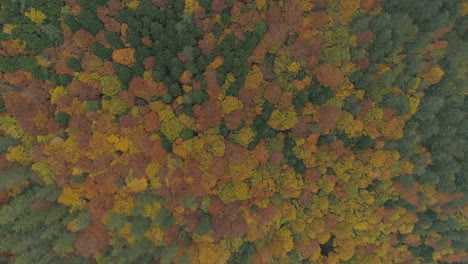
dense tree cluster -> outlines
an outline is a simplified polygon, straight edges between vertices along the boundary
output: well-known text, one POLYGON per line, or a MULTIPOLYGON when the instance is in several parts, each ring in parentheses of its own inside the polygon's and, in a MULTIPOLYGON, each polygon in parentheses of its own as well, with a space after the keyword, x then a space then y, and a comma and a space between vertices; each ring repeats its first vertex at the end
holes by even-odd
POLYGON ((0 221, 0 263, 402 263, 468 263, 468 74, 468 4, 461 0, 130 0, 0 0, 0 221))

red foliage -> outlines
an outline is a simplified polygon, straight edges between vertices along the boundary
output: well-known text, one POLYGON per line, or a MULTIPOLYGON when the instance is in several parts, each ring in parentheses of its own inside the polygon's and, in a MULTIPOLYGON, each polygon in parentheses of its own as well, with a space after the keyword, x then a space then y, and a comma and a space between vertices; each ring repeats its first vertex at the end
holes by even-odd
POLYGON ((319 245, 320 245, 319 241, 316 239, 312 239, 304 238, 306 239, 301 239, 296 242, 295 245, 296 249, 306 258, 310 258, 313 255, 320 249, 319 245))
POLYGON ((74 97, 78 97, 80 101, 91 100, 98 100, 100 97, 100 93, 101 93, 99 89, 95 89, 87 84, 84 83, 78 80, 72 80, 72 81, 69 85, 70 90, 70 94, 74 97))
POLYGON ((264 227, 272 221, 277 211, 277 206, 274 204, 271 203, 267 206, 269 207, 259 209, 259 210, 256 215, 256 219, 258 224, 260 227, 264 227))
POLYGON ((325 26, 323 25, 327 24, 329 19, 327 13, 324 11, 318 11, 320 12, 315 12, 311 13, 311 15, 313 23, 313 27, 319 28, 325 26))
POLYGON ((283 152, 273 152, 271 155, 271 162, 274 164, 279 164, 283 163, 284 159, 284 155, 283 152))
POLYGON ((247 27, 246 26, 256 22, 260 19, 260 16, 256 10, 252 10, 252 9, 244 13, 241 13, 238 19, 238 23, 243 27, 247 27))
POLYGON ((309 133, 308 128, 309 130, 309 123, 313 121, 313 118, 310 116, 299 116, 298 121, 291 131, 294 136, 298 138, 306 138, 309 133))
MULTIPOLYGON (((213 237, 216 241, 226 238, 235 238, 242 237, 246 233, 247 229, 247 223, 245 219, 239 215, 239 216, 235 215, 231 215, 224 213, 223 215, 212 217, 212 228, 214 232, 213 237)), ((227 207, 226 210, 230 210, 227 207)))
POLYGON ((215 71, 209 71, 205 73, 206 87, 206 91, 210 97, 216 98, 220 95, 222 91, 218 83, 217 78, 217 72, 215 71))
POLYGON ((327 133, 336 126, 337 121, 340 119, 341 115, 341 111, 338 109, 334 107, 330 106, 325 106, 318 111, 317 118, 317 122, 320 127, 324 132, 325 133, 327 133))
POLYGON ((138 97, 142 98, 149 102, 151 101, 153 96, 157 96, 158 97, 162 96, 167 92, 167 88, 161 83, 154 82, 153 80, 146 80, 139 76, 134 76, 132 80, 129 84, 129 90, 132 91, 135 96, 138 97))
POLYGON ((95 40, 94 36, 90 33, 82 29, 79 30, 74 33, 74 34, 72 38, 75 44, 80 50, 81 52, 85 52, 88 51, 95 42, 95 40))
POLYGON ((148 57, 143 60, 143 64, 146 71, 151 70, 152 70, 156 63, 156 58, 153 56, 149 56, 151 57, 148 57))
POLYGON ((7 95, 4 100, 6 109, 14 118, 18 120, 27 133, 31 136, 35 136, 58 132, 60 126, 53 117, 54 115, 54 107, 50 104, 41 103, 34 101, 30 98, 21 94, 13 92, 7 95))
POLYGON ((300 60, 311 57, 315 57, 317 58, 321 57, 321 51, 324 40, 323 36, 321 34, 309 40, 300 37, 296 40, 292 46, 292 51, 293 59, 296 60, 300 60))
POLYGON ((359 68, 361 72, 366 71, 370 64, 369 58, 365 57, 366 58, 362 58, 356 61, 355 62, 355 63, 359 68))
POLYGON ((286 40, 287 39, 289 30, 290 30, 288 25, 285 24, 280 22, 272 22, 269 26, 269 32, 275 42, 276 42, 280 45, 283 45, 286 40))
POLYGON ((283 17, 282 16, 281 11, 279 7, 276 3, 272 3, 268 9, 265 13, 265 17, 266 23, 270 25, 276 22, 281 22, 283 17))
POLYGON ((81 232, 76 242, 76 251, 81 257, 87 258, 91 257, 95 254, 106 249, 109 243, 109 235, 105 226, 101 223, 94 221, 92 225, 88 228, 81 232))
POLYGON ((210 128, 220 125, 222 120, 222 113, 217 101, 215 98, 210 98, 208 101, 201 105, 195 105, 193 108, 196 119, 196 129, 200 131, 204 131, 210 128))
POLYGON ((228 141, 225 142, 226 148, 226 152, 225 156, 228 157, 230 166, 231 165, 237 165, 242 164, 249 161, 250 160, 250 156, 247 150, 242 146, 238 144, 228 141))
POLYGON ((124 128, 130 128, 137 127, 140 123, 140 119, 134 116, 130 113, 126 115, 121 117, 120 116, 119 122, 121 127, 124 128))
POLYGON ((284 6, 283 17, 285 22, 292 28, 296 31, 300 28, 302 20, 302 10, 297 1, 288 1, 284 6))
POLYGON ((213 0, 212 3, 212 10, 214 15, 216 15, 222 13, 223 10, 228 7, 226 1, 227 0, 213 0))
POLYGON ((324 63, 326 64, 321 64, 315 74, 316 74, 318 81, 322 84, 329 87, 334 88, 338 87, 343 81, 344 79, 344 75, 342 71, 338 68, 329 63, 324 63))
POLYGON ((203 39, 199 40, 198 43, 199 48, 202 50, 202 54, 205 55, 212 53, 213 50, 216 44, 216 40, 215 36, 211 33, 208 33, 204 35, 203 39))
POLYGON ((243 7, 245 6, 243 2, 236 1, 231 8, 230 12, 231 16, 234 16, 242 11, 243 7))
POLYGON ((145 130, 150 133, 159 130, 160 126, 160 122, 158 116, 153 112, 148 112, 148 113, 144 115, 144 121, 143 119, 145 130))
POLYGON ((369 29, 366 30, 358 34, 357 37, 356 42, 357 40, 357 45, 359 46, 365 43, 367 43, 373 40, 374 38, 374 33, 369 29))

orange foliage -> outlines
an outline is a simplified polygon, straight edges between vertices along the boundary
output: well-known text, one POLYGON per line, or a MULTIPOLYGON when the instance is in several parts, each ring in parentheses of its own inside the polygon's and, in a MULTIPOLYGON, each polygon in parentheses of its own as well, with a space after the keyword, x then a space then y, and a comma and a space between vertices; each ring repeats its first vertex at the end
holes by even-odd
POLYGON ((134 57, 135 51, 134 49, 130 48, 123 48, 125 49, 114 50, 112 54, 112 58, 114 61, 114 62, 129 66, 130 65, 134 64, 136 61, 134 57))

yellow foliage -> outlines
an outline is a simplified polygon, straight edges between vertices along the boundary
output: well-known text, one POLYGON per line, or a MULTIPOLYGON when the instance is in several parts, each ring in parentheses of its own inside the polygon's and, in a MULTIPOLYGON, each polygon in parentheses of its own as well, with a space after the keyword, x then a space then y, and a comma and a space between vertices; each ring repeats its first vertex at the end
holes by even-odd
POLYGON ((409 103, 410 113, 413 115, 417 112, 419 104, 420 104, 420 99, 418 98, 413 97, 409 96, 409 103))
POLYGON ((12 146, 8 147, 6 155, 6 159, 9 161, 21 163, 19 164, 23 165, 28 165, 31 163, 31 159, 29 154, 23 145, 20 145, 16 146, 12 146))
POLYGON ((372 107, 374 108, 369 109, 367 113, 366 112, 365 122, 378 121, 382 119, 383 117, 383 111, 381 108, 377 107, 372 107))
POLYGON ((389 139, 399 139, 403 137, 403 127, 396 118, 392 118, 392 119, 384 123, 383 122, 381 127, 379 127, 379 128, 382 134, 383 135, 389 139))
POLYGON ((349 81, 345 81, 344 85, 342 85, 340 89, 335 92, 335 96, 340 100, 343 100, 348 97, 351 96, 354 91, 354 84, 349 81))
POLYGON ((112 114, 117 115, 124 113, 128 108, 129 107, 127 103, 118 97, 113 97, 109 100, 102 100, 102 108, 112 114))
POLYGON ((127 7, 132 9, 134 10, 138 8, 139 4, 139 0, 133 0, 127 3, 126 4, 127 7))
POLYGON ((277 181, 277 187, 278 187, 281 194, 285 199, 290 198, 295 198, 299 196, 301 192, 303 184, 303 180, 301 179, 297 179, 296 177, 296 173, 293 169, 289 167, 284 171, 283 172, 277 181))
POLYGON ((242 238, 238 237, 239 238, 230 238, 226 239, 221 242, 224 246, 224 248, 228 249, 231 252, 238 252, 240 247, 244 242, 242 238))
POLYGON ((192 91, 192 87, 188 85, 183 85, 183 87, 182 87, 184 92, 186 93, 190 93, 188 92, 192 91))
POLYGON ((340 14, 342 18, 343 21, 347 24, 349 24, 351 21, 353 15, 358 8, 359 10, 360 4, 360 0, 341 0, 340 3, 340 14))
POLYGON ((237 135, 236 136, 236 142, 245 147, 247 147, 248 146, 250 142, 252 142, 256 134, 251 128, 252 127, 245 127, 241 129, 240 129, 237 135))
POLYGON ((13 24, 4 24, 3 29, 3 33, 10 34, 11 34, 12 30, 16 28, 17 28, 17 26, 13 24))
POLYGON ((192 255, 194 256, 198 256, 198 258, 193 258, 191 263, 197 264, 201 264, 210 263, 217 264, 226 263, 230 255, 229 251, 225 250, 220 243, 216 243, 205 241, 207 240, 203 240, 195 244, 199 251, 192 255))
POLYGON ((226 204, 231 203, 237 200, 238 198, 234 190, 234 186, 233 183, 228 183, 220 186, 219 185, 218 195, 222 202, 226 204))
POLYGON ((124 48, 126 49, 122 49, 114 50, 112 55, 112 59, 117 63, 119 63, 125 65, 131 65, 135 63, 136 61, 134 57, 135 51, 134 49, 130 48, 124 48))
POLYGON ((234 182, 233 187, 233 191, 237 197, 238 200, 246 200, 250 198, 250 195, 249 188, 246 183, 242 181, 237 181, 239 182, 234 182))
POLYGON ((206 71, 213 71, 218 69, 224 62, 224 58, 221 56, 217 56, 207 67, 206 71))
POLYGON ((414 169, 414 163, 413 165, 409 159, 404 159, 401 164, 399 168, 399 173, 402 174, 412 174, 414 169))
POLYGON ((68 91, 65 87, 61 86, 57 86, 56 88, 49 91, 49 92, 51 95, 51 103, 55 104, 58 98, 62 97, 66 97, 64 96, 68 95, 68 91))
POLYGON ((228 73, 226 77, 226 80, 230 82, 231 83, 232 83, 236 80, 234 75, 232 73, 228 73))
POLYGON ((276 235, 282 246, 286 251, 287 252, 291 251, 293 249, 294 245, 292 233, 290 229, 285 226, 282 226, 276 233, 276 235))
POLYGON ((119 192, 115 195, 114 200, 114 205, 113 210, 118 213, 121 214, 131 215, 132 211, 136 204, 135 201, 134 197, 128 193, 124 192, 119 192))
POLYGON ((281 74, 285 71, 287 70, 287 64, 288 66, 291 62, 291 58, 287 50, 285 49, 281 50, 280 50, 276 57, 274 61, 274 72, 277 74, 281 74))
POLYGON ((259 10, 263 9, 266 5, 266 0, 255 0, 256 6, 258 10, 259 10))
POLYGON ((219 157, 223 157, 225 153, 226 148, 224 140, 224 137, 220 135, 207 135, 206 138, 206 143, 210 144, 211 146, 211 151, 213 155, 219 157))
POLYGON ((297 114, 293 107, 290 107, 288 110, 284 111, 280 111, 279 109, 275 109, 272 113, 270 117, 267 122, 269 126, 277 130, 287 130, 292 128, 298 121, 297 114))
POLYGON ((146 178, 142 178, 138 179, 127 178, 126 181, 126 182, 128 189, 129 192, 140 192, 145 191, 148 185, 148 182, 146 178))
POLYGON ((125 152, 129 149, 130 145, 130 143, 128 139, 123 137, 119 137, 115 135, 112 135, 108 137, 108 141, 114 144, 114 148, 119 151, 125 152))
POLYGON ((27 12, 25 12, 25 16, 29 19, 34 23, 37 25, 40 25, 46 19, 46 15, 41 11, 37 10, 34 8, 29 8, 29 11, 27 12))
POLYGON ((11 116, 9 115, 2 115, 4 116, 0 116, 0 129, 4 131, 9 136, 15 139, 19 139, 23 137, 25 133, 23 129, 20 125, 18 121, 11 116))
POLYGON ((363 122, 359 119, 355 120, 352 115, 347 112, 343 111, 342 114, 341 118, 337 123, 337 127, 341 130, 343 130, 350 138, 354 138, 359 136, 361 135, 364 128, 364 126, 363 122))
POLYGON ((302 6, 303 11, 308 12, 312 11, 312 10, 314 6, 311 2, 312 1, 306 0, 301 0, 300 2, 301 8, 302 6))
POLYGON ((358 222, 360 223, 356 223, 353 227, 354 229, 359 231, 363 231, 367 229, 367 222, 358 222))
POLYGON ((105 76, 99 79, 102 88, 103 94, 110 96, 116 95, 120 90, 121 88, 121 84, 119 80, 116 76, 105 76))
POLYGON ((288 68, 287 66, 288 71, 295 73, 299 72, 300 68, 300 64, 296 62, 292 62, 292 63, 288 65, 288 68))
POLYGON ((185 3, 184 12, 187 13, 191 14, 194 10, 195 5, 195 1, 193 0, 185 0, 185 3))
POLYGON ((425 74, 424 73, 424 77, 428 79, 431 84, 435 84, 439 82, 443 76, 444 75, 444 71, 438 66, 436 66, 432 68, 425 74))
POLYGON ((160 104, 153 104, 153 107, 156 111, 158 115, 160 121, 163 122, 168 121, 172 119, 176 118, 176 117, 173 111, 170 106, 165 105, 160 101, 159 101, 155 103, 162 103, 160 104))
POLYGON ((342 237, 344 238, 339 238, 336 240, 338 257, 342 260, 348 260, 352 258, 355 252, 355 250, 356 246, 354 240, 350 237, 342 237))
POLYGON ((147 175, 150 179, 156 177, 156 176, 159 172, 162 167, 159 163, 155 162, 152 162, 148 164, 146 169, 145 171, 147 175))
POLYGON ((228 114, 233 111, 235 110, 242 109, 244 106, 242 102, 237 97, 231 96, 226 96, 226 98, 221 102, 222 110, 223 114, 228 114))
POLYGON ((174 118, 168 121, 162 122, 161 128, 161 132, 163 132, 166 136, 169 141, 172 141, 177 138, 184 129, 185 128, 183 124, 176 118, 174 118))
POLYGON ((45 184, 50 184, 54 183, 54 175, 50 170, 48 167, 47 163, 43 162, 37 162, 32 165, 32 170, 39 174, 45 184))
POLYGON ((64 187, 62 193, 59 197, 57 201, 62 204, 72 207, 72 209, 71 210, 84 208, 85 202, 84 200, 80 198, 80 193, 78 190, 70 188, 71 187, 64 187))
POLYGON ((119 232, 119 236, 125 239, 129 245, 133 245, 135 243, 135 239, 132 235, 131 230, 131 224, 130 222, 126 222, 124 226, 119 232))
POLYGON ((467 3, 466 1, 461 4, 461 10, 460 8, 461 14, 461 16, 464 16, 468 14, 468 1, 467 3))
POLYGON ((263 76, 263 74, 261 70, 258 66, 254 65, 252 68, 251 72, 247 75, 245 83, 245 88, 250 89, 256 89, 262 85, 264 81, 263 76))

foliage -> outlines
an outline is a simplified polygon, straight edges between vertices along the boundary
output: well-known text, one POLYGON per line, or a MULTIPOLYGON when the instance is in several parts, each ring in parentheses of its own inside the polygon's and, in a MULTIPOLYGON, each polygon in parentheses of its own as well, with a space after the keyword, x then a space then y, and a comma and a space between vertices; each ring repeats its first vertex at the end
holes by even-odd
POLYGON ((0 156, 0 263, 430 263, 467 263, 466 218, 468 111, 466 26, 468 5, 459 0, 410 1, 342 0, 239 1, 233 0, 104 0, 0 1, 0 156))

